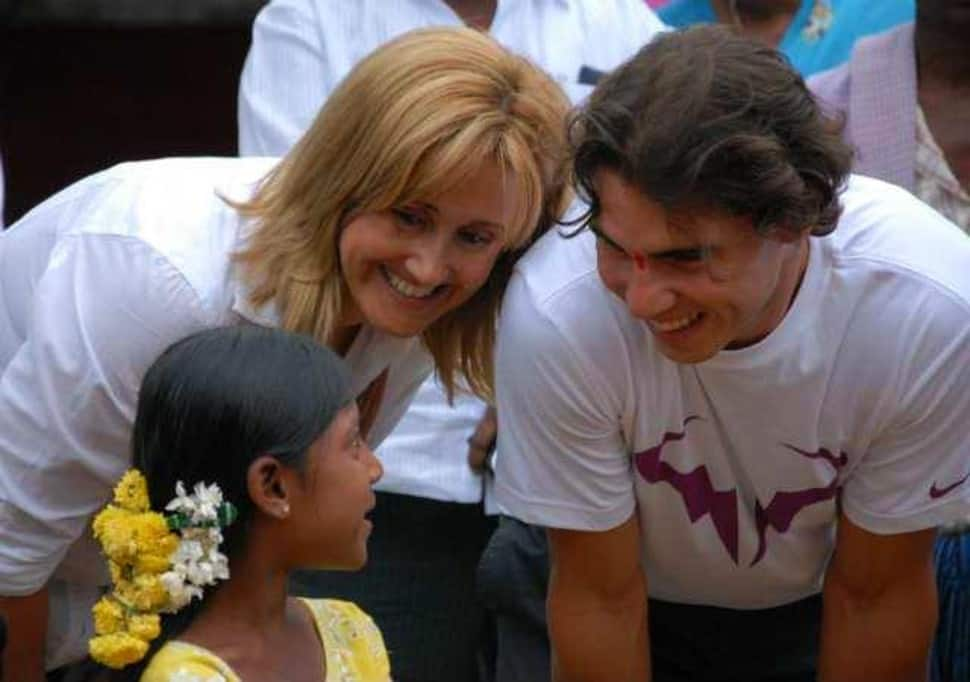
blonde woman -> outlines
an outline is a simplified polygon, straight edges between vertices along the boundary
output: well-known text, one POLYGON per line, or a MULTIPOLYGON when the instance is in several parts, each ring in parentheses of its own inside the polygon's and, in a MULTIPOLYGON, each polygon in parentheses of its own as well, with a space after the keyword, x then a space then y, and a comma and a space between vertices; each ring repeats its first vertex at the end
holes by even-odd
POLYGON ((360 63, 336 89, 306 135, 285 159, 173 159, 121 165, 75 184, 41 204, 0 237, 0 610, 11 626, 5 661, 8 679, 41 680, 43 671, 81 659, 90 631, 88 608, 108 581, 85 526, 129 463, 126 456, 139 380, 153 358, 174 341, 201 329, 228 324, 258 324, 308 333, 346 358, 368 443, 375 447, 401 416, 413 392, 435 365, 449 388, 460 378, 481 396, 490 394, 495 321, 501 296, 516 258, 560 213, 568 200, 566 171, 561 155, 567 99, 550 77, 469 28, 414 31, 384 46, 360 63))

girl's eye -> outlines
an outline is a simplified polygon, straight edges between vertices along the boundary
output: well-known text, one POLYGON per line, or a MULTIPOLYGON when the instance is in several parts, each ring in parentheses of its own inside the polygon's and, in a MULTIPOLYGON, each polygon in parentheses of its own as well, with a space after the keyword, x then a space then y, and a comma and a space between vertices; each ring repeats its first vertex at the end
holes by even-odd
POLYGON ((361 433, 356 434, 351 443, 355 456, 359 456, 359 451, 363 448, 364 444, 364 440, 361 433))

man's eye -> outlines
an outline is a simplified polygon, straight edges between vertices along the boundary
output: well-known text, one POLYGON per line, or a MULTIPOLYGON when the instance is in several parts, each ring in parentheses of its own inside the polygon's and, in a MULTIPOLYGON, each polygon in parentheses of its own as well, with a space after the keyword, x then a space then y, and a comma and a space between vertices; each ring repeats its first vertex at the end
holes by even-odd
POLYGON ((611 252, 618 254, 625 254, 625 252, 613 241, 601 234, 597 233, 597 243, 611 252))
POLYGON ((686 249, 672 251, 664 254, 663 258, 668 261, 685 263, 698 262, 704 259, 706 254, 706 250, 702 248, 686 249))
POLYGON ((599 225, 595 220, 591 219, 588 224, 590 229, 595 236, 599 245, 603 245, 609 250, 618 254, 626 254, 625 250, 621 248, 618 244, 601 231, 599 225))

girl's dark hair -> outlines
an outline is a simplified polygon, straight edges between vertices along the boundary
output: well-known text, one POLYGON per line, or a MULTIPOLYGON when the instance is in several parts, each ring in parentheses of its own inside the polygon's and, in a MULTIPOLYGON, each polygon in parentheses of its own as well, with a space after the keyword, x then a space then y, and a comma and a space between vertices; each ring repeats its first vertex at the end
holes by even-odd
MULTIPOLYGON (((225 499, 235 505, 239 513, 233 524, 224 530, 224 541, 219 549, 231 560, 241 552, 255 510, 247 491, 247 470, 258 456, 271 455, 287 466, 302 470, 308 448, 327 429, 338 412, 351 400, 349 374, 343 362, 330 350, 304 335, 254 326, 235 326, 201 331, 170 346, 151 366, 142 381, 132 439, 133 465, 146 476, 152 509, 160 512, 175 495, 176 482, 181 480, 188 491, 198 482, 219 484, 225 499)), ((112 680, 137 681, 157 649, 184 631, 203 608, 204 600, 195 600, 175 614, 162 615, 162 630, 140 662, 115 673, 112 680)), ((206 588, 207 595, 219 587, 206 588)))
POLYGON ((735 34, 730 28, 715 25, 695 27, 660 35, 602 81, 571 122, 570 133, 578 188, 591 205, 587 220, 598 213, 599 203, 594 184, 595 173, 603 168, 617 173, 653 200, 670 209, 713 209, 751 218, 755 229, 763 234, 775 229, 824 235, 835 229, 841 210, 838 195, 851 166, 851 151, 841 139, 841 122, 825 117, 799 74, 778 51, 735 34))

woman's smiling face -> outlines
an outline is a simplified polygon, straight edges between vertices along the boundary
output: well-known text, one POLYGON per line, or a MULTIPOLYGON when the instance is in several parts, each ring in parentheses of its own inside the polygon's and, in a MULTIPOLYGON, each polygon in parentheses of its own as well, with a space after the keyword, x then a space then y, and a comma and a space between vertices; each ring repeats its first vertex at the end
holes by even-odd
POLYGON ((496 163, 485 162, 463 185, 423 201, 417 201, 384 211, 355 214, 349 219, 339 238, 340 263, 350 297, 342 325, 367 323, 384 332, 403 337, 417 335, 442 316, 464 303, 486 282, 498 257, 506 245, 510 222, 514 215, 516 194, 496 163))

